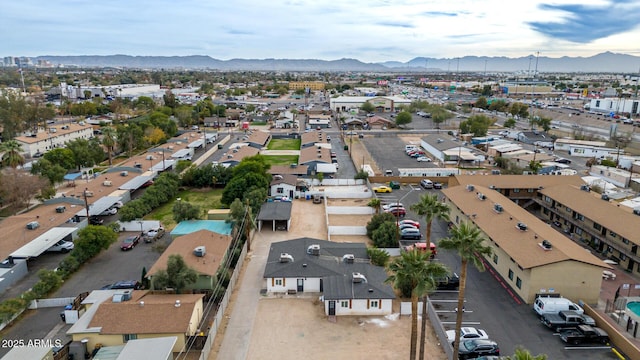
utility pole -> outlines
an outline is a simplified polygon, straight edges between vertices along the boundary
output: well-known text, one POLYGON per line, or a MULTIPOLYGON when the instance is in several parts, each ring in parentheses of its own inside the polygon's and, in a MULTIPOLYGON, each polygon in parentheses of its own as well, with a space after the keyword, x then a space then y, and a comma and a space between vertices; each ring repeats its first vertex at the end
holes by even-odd
POLYGON ((87 221, 89 221, 89 216, 90 218, 89 211, 89 206, 87 198, 87 194, 88 188, 85 188, 84 192, 83 190, 83 195, 85 204, 86 212, 87 221))

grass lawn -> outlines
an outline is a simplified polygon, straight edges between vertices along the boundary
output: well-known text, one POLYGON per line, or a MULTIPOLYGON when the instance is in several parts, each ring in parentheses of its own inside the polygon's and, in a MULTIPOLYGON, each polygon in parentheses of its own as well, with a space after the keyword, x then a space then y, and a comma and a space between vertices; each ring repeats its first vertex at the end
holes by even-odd
MULTIPOLYGON (((198 206, 203 210, 201 219, 206 219, 206 211, 213 209, 219 209, 221 206, 220 200, 222 195, 223 189, 205 189, 196 189, 186 190, 179 193, 176 198, 180 198, 182 200, 198 206)), ((177 224, 173 219, 172 209, 176 199, 174 199, 152 211, 152 212, 143 218, 147 220, 159 220, 164 226, 167 231, 171 231, 177 224)))
POLYGON ((300 158, 296 155, 266 155, 264 156, 263 156, 266 162, 271 165, 289 165, 293 163, 297 164, 298 162, 298 158, 300 158))
POLYGON ((301 139, 271 139, 267 147, 268 150, 299 150, 301 143, 301 139))

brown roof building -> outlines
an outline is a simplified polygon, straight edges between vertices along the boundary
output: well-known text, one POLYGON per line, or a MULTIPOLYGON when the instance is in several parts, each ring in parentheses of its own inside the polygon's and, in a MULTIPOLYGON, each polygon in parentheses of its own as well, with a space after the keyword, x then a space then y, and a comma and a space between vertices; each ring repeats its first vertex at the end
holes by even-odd
POLYGON ((198 280, 193 284, 187 287, 187 290, 208 291, 212 291, 216 283, 216 274, 220 266, 226 257, 232 241, 232 237, 205 230, 201 230, 175 238, 159 258, 150 269, 146 275, 151 279, 160 270, 166 270, 169 256, 176 254, 182 256, 186 264, 194 269, 199 275, 198 280), (196 251, 197 247, 203 251, 196 251))
POLYGON ((250 157, 258 154, 260 150, 257 148, 249 146, 241 146, 234 149, 230 149, 225 155, 224 153, 220 161, 222 163, 227 163, 233 165, 237 165, 242 159, 246 157, 250 157))
POLYGON ((267 146, 271 138, 270 132, 257 130, 252 130, 248 132, 246 139, 242 140, 249 144, 249 146, 254 147, 260 149, 267 146))
MULTIPOLYGON (((203 301, 203 294, 156 294, 146 291, 126 291, 129 297, 114 295, 121 300, 115 302, 113 298, 108 298, 91 305, 83 314, 78 321, 67 333, 71 335, 74 341, 86 341, 88 348, 92 349, 98 344, 105 346, 124 345, 128 340, 176 336, 177 340, 173 348, 173 352, 180 352, 184 347, 189 337, 199 333, 199 326, 204 312, 203 301)), ((120 294, 125 292, 116 292, 120 294)))
POLYGON ((315 145, 317 143, 328 143, 326 136, 322 131, 314 131, 316 130, 302 133, 301 138, 301 149, 315 145))
POLYGON ((308 166, 302 165, 293 164, 288 166, 284 165, 272 165, 268 172, 273 175, 282 175, 289 174, 298 176, 302 176, 307 175, 308 166))
POLYGON ((602 200, 601 195, 590 191, 586 185, 579 186, 571 185, 559 185, 539 190, 538 202, 541 207, 540 215, 548 219, 560 230, 569 234, 575 239, 588 244, 593 248, 615 261, 620 263, 620 266, 635 273, 640 273, 640 255, 637 248, 640 244, 640 218, 635 214, 612 202, 602 200))
POLYGON ((87 124, 83 125, 73 123, 56 126, 50 126, 47 131, 40 131, 26 135, 16 137, 15 139, 22 147, 23 152, 31 156, 37 153, 42 154, 52 149, 56 148, 65 147, 65 143, 77 139, 89 139, 93 137, 93 130, 92 126, 87 124))
MULTIPOLYGON (((609 266, 555 229, 498 192, 483 185, 471 184, 464 186, 454 186, 443 191, 451 208, 451 218, 455 225, 463 221, 470 221, 480 229, 487 240, 485 244, 492 248, 493 255, 485 258, 485 264, 494 268, 512 290, 527 303, 532 303, 537 293, 555 292, 576 301, 581 300, 587 303, 597 303, 599 296, 603 271, 609 266)), ((476 176, 480 179, 490 176, 476 176)))

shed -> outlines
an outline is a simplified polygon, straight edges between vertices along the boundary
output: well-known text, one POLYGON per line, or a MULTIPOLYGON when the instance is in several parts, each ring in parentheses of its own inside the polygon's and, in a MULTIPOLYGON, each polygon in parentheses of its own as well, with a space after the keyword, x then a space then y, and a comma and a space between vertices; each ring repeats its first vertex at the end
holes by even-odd
POLYGON ((261 231, 263 222, 271 222, 272 226, 272 231, 281 230, 289 231, 288 230, 290 226, 291 218, 292 202, 269 202, 262 204, 257 218, 258 222, 258 231, 261 231))

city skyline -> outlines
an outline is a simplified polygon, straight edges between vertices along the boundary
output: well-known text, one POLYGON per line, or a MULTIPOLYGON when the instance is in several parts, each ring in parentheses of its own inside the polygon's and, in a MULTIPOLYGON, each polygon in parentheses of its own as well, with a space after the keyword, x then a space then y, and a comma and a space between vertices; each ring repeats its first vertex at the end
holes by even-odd
POLYGON ((365 62, 408 61, 417 57, 452 58, 464 56, 494 56, 519 57, 537 54, 557 58, 564 56, 589 56, 608 51, 640 56, 637 41, 640 36, 640 28, 634 18, 640 7, 638 0, 606 1, 586 0, 579 3, 563 0, 553 2, 535 1, 502 2, 491 0, 480 3, 469 0, 450 2, 435 0, 429 2, 408 0, 392 1, 335 1, 329 4, 302 0, 280 1, 269 3, 247 0, 224 3, 188 0, 177 3, 164 0, 154 1, 84 3, 70 0, 51 2, 36 0, 29 2, 11 2, 4 4, 0 17, 0 27, 4 56, 85 55, 181 56, 204 55, 223 60, 238 58, 249 59, 311 59, 330 60, 352 58, 365 62))

